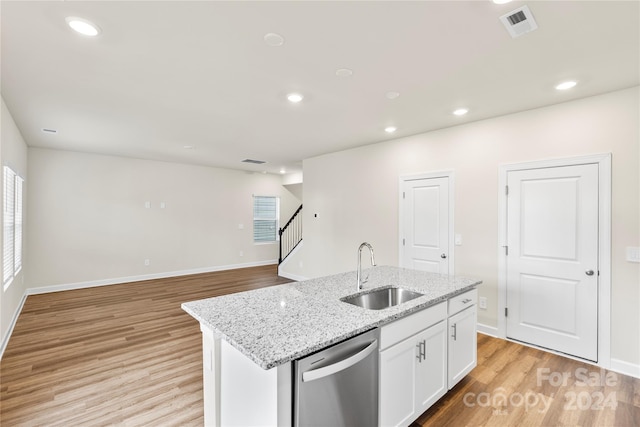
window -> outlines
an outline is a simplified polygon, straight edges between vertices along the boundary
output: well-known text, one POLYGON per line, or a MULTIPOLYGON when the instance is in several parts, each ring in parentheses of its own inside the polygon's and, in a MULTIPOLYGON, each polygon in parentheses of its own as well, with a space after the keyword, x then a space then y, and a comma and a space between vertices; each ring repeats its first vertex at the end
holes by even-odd
POLYGON ((10 168, 5 165, 4 170, 3 216, 3 284, 5 289, 10 285, 13 279, 21 269, 22 263, 22 252, 23 196, 23 184, 24 180, 19 176, 10 168))
POLYGON ((253 206, 254 242, 258 243, 271 242, 276 242, 279 238, 278 230, 279 228, 279 198, 275 197, 261 196, 254 196, 253 206))

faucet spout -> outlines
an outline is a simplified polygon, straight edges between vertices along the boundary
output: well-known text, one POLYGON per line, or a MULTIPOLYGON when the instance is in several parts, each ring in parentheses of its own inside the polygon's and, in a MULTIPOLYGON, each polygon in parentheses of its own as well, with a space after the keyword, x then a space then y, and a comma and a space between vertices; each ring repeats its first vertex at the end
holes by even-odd
POLYGON ((365 246, 370 250, 371 266, 376 266, 374 256, 374 251, 372 246, 368 242, 364 242, 359 245, 358 251, 357 275, 357 289, 358 291, 362 289, 362 284, 366 282, 368 277, 363 281, 361 277, 361 258, 362 250, 365 246))

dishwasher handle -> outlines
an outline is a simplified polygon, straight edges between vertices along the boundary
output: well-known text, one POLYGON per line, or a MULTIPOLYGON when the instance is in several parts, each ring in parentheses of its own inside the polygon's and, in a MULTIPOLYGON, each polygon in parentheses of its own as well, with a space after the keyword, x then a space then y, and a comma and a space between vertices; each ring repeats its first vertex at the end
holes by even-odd
POLYGON ((307 371, 302 374, 302 382, 308 382, 326 377, 346 369, 358 363, 370 355, 373 351, 377 349, 378 343, 376 339, 365 348, 359 352, 347 358, 333 364, 313 370, 307 371))

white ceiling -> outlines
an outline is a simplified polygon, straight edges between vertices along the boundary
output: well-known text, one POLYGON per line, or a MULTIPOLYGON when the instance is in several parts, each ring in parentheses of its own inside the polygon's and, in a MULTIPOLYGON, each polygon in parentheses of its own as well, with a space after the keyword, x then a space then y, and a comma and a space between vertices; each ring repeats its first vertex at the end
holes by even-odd
POLYGON ((640 3, 636 1, 529 1, 495 5, 491 1, 261 2, 167 1, 1 1, 1 92, 28 145, 275 173, 283 167, 289 172, 301 170, 301 160, 317 155, 639 85, 640 81, 640 3), (513 40, 498 18, 527 3, 540 28, 513 40), (103 32, 95 38, 79 36, 65 25, 66 16, 80 16, 98 24, 103 32), (277 48, 265 44, 264 35, 273 32, 284 36, 285 43, 277 48), (554 85, 566 79, 578 80, 578 86, 567 92, 555 91, 554 85), (285 94, 295 90, 306 96, 300 104, 289 104, 285 94), (450 114, 457 107, 468 107, 470 112, 461 118, 450 114), (245 158, 264 160, 269 163, 259 166, 240 163, 245 158), (351 77, 336 77, 339 67, 354 70, 351 77), (383 131, 388 124, 398 127, 392 136, 383 131), (389 90, 401 93, 394 101, 385 96, 389 90), (56 135, 42 133, 41 128, 57 129, 56 135))

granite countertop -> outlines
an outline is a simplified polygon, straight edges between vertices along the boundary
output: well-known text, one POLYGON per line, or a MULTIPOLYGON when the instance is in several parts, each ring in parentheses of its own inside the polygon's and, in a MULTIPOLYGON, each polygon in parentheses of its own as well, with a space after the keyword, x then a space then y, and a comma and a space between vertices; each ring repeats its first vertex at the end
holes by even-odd
POLYGON ((269 369, 302 357, 368 330, 378 327, 469 290, 483 282, 475 279, 443 275, 387 266, 382 266, 363 270, 362 277, 370 276, 360 292, 356 292, 356 272, 351 272, 190 302, 181 304, 183 309, 262 368, 269 369), (340 301, 344 297, 385 286, 402 287, 425 295, 402 304, 382 310, 369 310, 340 301))

